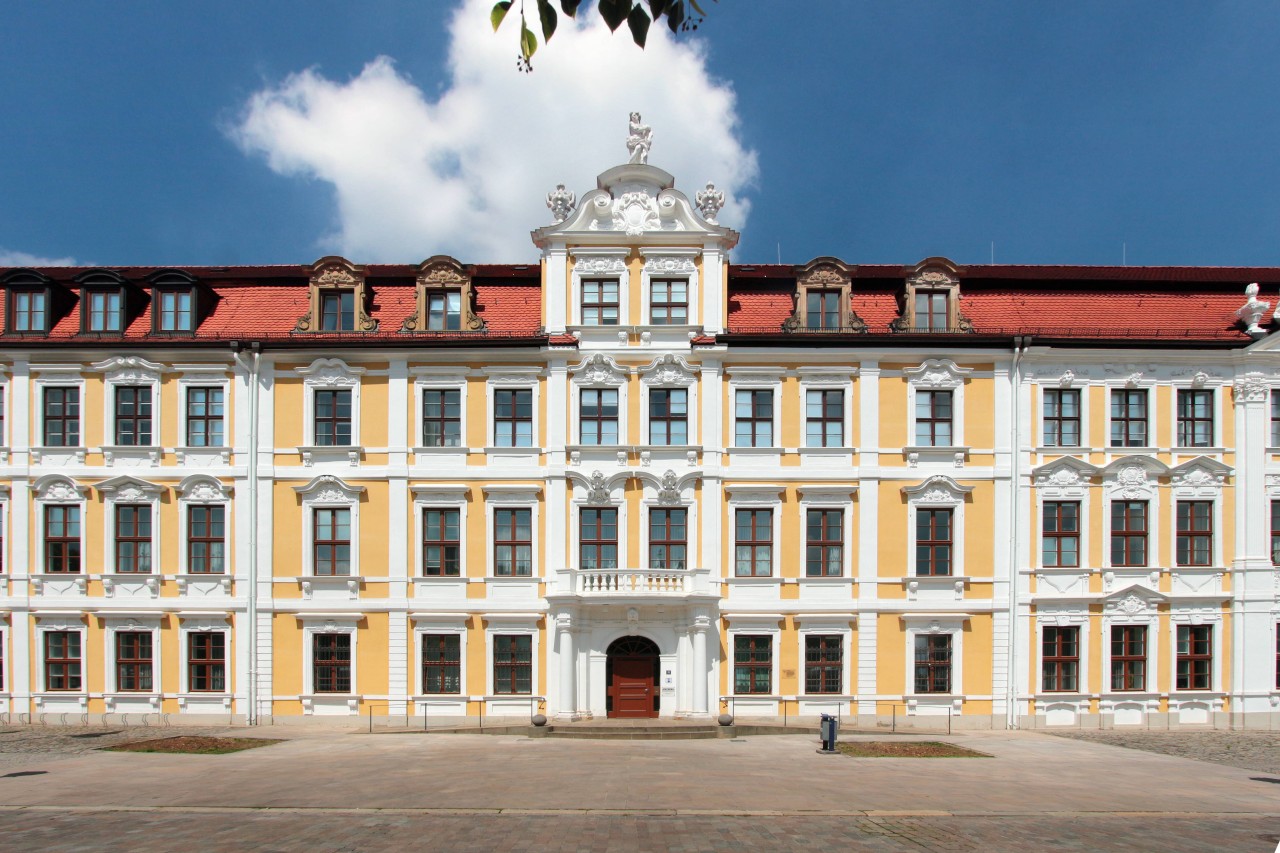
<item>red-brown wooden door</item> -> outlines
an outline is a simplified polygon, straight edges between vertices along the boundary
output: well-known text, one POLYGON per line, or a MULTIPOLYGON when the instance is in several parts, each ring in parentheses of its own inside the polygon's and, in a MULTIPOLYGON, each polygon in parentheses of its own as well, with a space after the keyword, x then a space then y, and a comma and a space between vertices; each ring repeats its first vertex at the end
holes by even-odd
POLYGON ((654 668, 655 658, 648 656, 618 656, 612 658, 612 679, 608 688, 611 700, 611 717, 628 718, 647 718, 656 716, 654 708, 654 693, 655 687, 654 668))

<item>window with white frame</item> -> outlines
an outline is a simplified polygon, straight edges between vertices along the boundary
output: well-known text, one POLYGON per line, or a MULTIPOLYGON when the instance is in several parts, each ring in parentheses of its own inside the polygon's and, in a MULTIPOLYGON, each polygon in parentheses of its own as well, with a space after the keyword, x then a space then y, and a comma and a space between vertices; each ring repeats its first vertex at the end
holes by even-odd
POLYGON ((952 635, 947 633, 915 634, 914 641, 914 671, 913 692, 917 694, 950 694, 952 690, 952 666, 953 660, 952 635))
POLYGON ((108 693, 148 693, 159 692, 158 677, 160 670, 159 616, 142 622, 133 618, 104 617, 108 667, 107 680, 108 693))
POLYGON ((641 274, 644 318, 641 322, 654 326, 675 325, 687 325, 693 323, 697 314, 698 275, 696 263, 700 250, 674 247, 642 247, 640 251, 644 259, 641 274))
POLYGON ((364 486, 350 486, 338 478, 330 475, 321 475, 305 486, 295 488, 302 501, 303 560, 304 574, 315 577, 350 577, 359 575, 359 503, 364 486))
POLYGON ((609 326, 626 325, 631 322, 628 314, 630 277, 626 262, 631 250, 621 247, 581 247, 573 251, 575 261, 571 275, 572 300, 571 307, 571 325, 592 326, 609 326))
POLYGON ((1180 624, 1175 626, 1176 633, 1175 672, 1175 690, 1211 690, 1213 686, 1214 652, 1214 626, 1210 624, 1180 624))
POLYGON ((108 571, 123 574, 149 574, 154 571, 152 563, 157 537, 156 522, 158 518, 161 489, 158 485, 127 476, 121 476, 99 483, 97 489, 103 495, 107 520, 109 526, 108 571))
POLYGON ((953 697, 963 695, 963 657, 964 623, 971 618, 969 614, 953 613, 949 614, 904 614, 902 618, 906 625, 906 692, 920 698, 934 696, 953 697))
POLYGON ((1080 389, 1072 388, 1048 388, 1043 390, 1043 443, 1045 447, 1080 447, 1082 440, 1082 414, 1080 389))
POLYGON ((465 485, 427 484, 410 486, 414 496, 413 512, 415 516, 417 548, 415 575, 420 578, 460 578, 463 574, 462 568, 466 563, 466 543, 467 505, 470 489, 465 485))
POLYGON ((1178 447, 1197 448, 1207 448, 1214 446, 1215 436, 1215 393, 1212 389, 1181 388, 1176 390, 1176 441, 1178 447))
POLYGON ((770 634, 750 634, 745 633, 733 635, 733 680, 735 695, 771 694, 773 690, 773 648, 774 636, 770 634))
POLYGON ((833 694, 841 694, 843 690, 844 648, 844 637, 837 634, 803 634, 804 652, 804 689, 806 695, 833 694))
POLYGON ((462 690, 462 637, 457 633, 424 633, 420 635, 421 641, 421 694, 460 694, 462 690))
POLYGON ((904 369, 904 375, 909 385, 909 434, 914 447, 923 448, 942 447, 947 448, 963 446, 963 388, 972 372, 972 368, 960 368, 953 361, 945 359, 928 359, 917 367, 904 369))
POLYGON ((194 475, 185 479, 178 485, 180 537, 182 544, 179 557, 179 572, 186 574, 225 574, 227 570, 228 536, 228 507, 230 503, 231 487, 223 484, 215 478, 203 475, 194 475))
POLYGON ((1080 684, 1080 627, 1073 625, 1046 625, 1041 628, 1041 689, 1045 692, 1078 692, 1080 684))
POLYGON ((106 404, 109 420, 105 432, 106 443, 116 448, 130 448, 153 447, 159 444, 160 378, 165 369, 163 365, 150 362, 135 356, 111 358, 93 365, 93 370, 103 373, 106 384, 106 404))
POLYGON ((904 487, 902 491, 907 497, 911 521, 909 528, 910 575, 918 578, 963 576, 963 515, 966 496, 972 492, 972 487, 961 486, 945 475, 936 475, 917 485, 904 487))
POLYGON ((648 425, 647 441, 650 446, 685 446, 691 443, 695 434, 693 419, 696 412, 696 394, 698 367, 691 365, 681 357, 669 353, 658 357, 639 371, 642 385, 641 410, 642 421, 648 425))
POLYGON ((364 368, 350 366, 337 358, 321 358, 295 371, 303 378, 304 390, 303 405, 306 434, 304 446, 315 448, 349 448, 360 446, 360 386, 364 368))
POLYGON ((830 388, 806 387, 803 389, 805 408, 805 446, 810 448, 821 447, 843 447, 847 445, 846 430, 848 419, 846 411, 848 395, 846 388, 830 388))
POLYGON ((485 489, 488 532, 489 578, 530 578, 536 575, 538 507, 541 491, 535 487, 490 487, 485 489))
POLYGON ((492 683, 494 695, 527 695, 532 693, 533 675, 533 637, 528 634, 495 634, 491 636, 492 648, 492 683))
POLYGON ((83 537, 82 522, 87 489, 60 475, 47 475, 34 482, 37 511, 39 547, 38 571, 51 574, 78 574, 82 573, 83 537))
POLYGON ((774 508, 735 508, 734 513, 734 557, 735 575, 739 577, 770 577, 773 573, 774 535, 774 508))
POLYGON ((81 444, 80 402, 81 388, 77 385, 43 385, 42 390, 42 421, 43 445, 47 447, 75 447, 81 444))
POLYGON ((596 352, 569 370, 572 377, 574 400, 574 416, 577 423, 577 442, 585 447, 614 446, 624 442, 625 428, 619 413, 626 411, 626 390, 628 370, 606 355, 596 352))
POLYGON ((351 697, 358 692, 357 653, 359 633, 357 624, 364 614, 344 613, 339 617, 331 613, 322 617, 297 614, 303 626, 303 695, 309 697, 331 695, 351 697))
POLYGON ((1154 544, 1160 542, 1158 477, 1169 475, 1169 469, 1155 459, 1143 456, 1128 456, 1115 460, 1102 471, 1104 482, 1104 526, 1109 542, 1105 550, 1107 565, 1119 568, 1146 568, 1158 557, 1154 544))
POLYGON ((488 391, 491 416, 490 421, 489 446, 496 448, 533 448, 538 446, 539 436, 536 414, 538 410, 538 380, 539 370, 535 368, 523 369, 507 368, 496 372, 485 371, 489 378, 488 391))
POLYGON ((735 447, 774 447, 774 393, 772 389, 736 389, 735 394, 734 419, 735 447))
POLYGON ((689 523, 687 507, 664 507, 658 506, 649 508, 648 542, 649 568, 683 570, 687 565, 689 523))
POLYGON ((410 371, 415 377, 415 397, 417 432, 415 440, 421 449, 436 452, 460 451, 467 446, 467 368, 432 365, 412 367, 410 371))
POLYGON ((43 656, 43 686, 45 691, 54 692, 78 692, 83 690, 83 631, 78 629, 71 630, 46 630, 41 632, 41 641, 43 656))
POLYGON ((185 390, 185 403, 184 407, 187 447, 222 447, 226 445, 225 424, 225 405, 226 389, 221 386, 187 386, 185 390))
POLYGON ((1147 683, 1147 659, 1148 625, 1123 624, 1110 626, 1110 689, 1115 692, 1130 691, 1145 691, 1147 683))
POLYGON ((186 652, 185 669, 187 691, 193 693, 223 693, 229 689, 227 674, 228 644, 226 631, 216 630, 184 631, 186 652))
POLYGON ((1110 439, 1109 443, 1111 447, 1146 447, 1149 443, 1148 388, 1112 388, 1110 392, 1110 439))
POLYGON ((586 570, 618 569, 619 533, 618 520, 619 512, 616 507, 580 507, 579 512, 579 567, 586 570))

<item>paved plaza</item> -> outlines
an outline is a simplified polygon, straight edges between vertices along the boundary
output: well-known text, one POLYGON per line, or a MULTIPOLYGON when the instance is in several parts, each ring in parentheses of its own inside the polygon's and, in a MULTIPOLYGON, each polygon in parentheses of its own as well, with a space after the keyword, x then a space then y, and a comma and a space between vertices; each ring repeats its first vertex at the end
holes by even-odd
POLYGON ((1186 757, 1199 744, 1220 763, 1232 732, 1150 733, 1184 740, 1182 756, 1149 752, 1135 732, 1126 747, 1030 732, 956 734, 942 739, 988 753, 989 759, 863 759, 819 755, 812 736, 799 735, 701 741, 603 741, 444 734, 369 734, 283 727, 250 730, 249 735, 288 739, 270 747, 219 756, 101 752, 105 743, 193 731, 9 728, 0 731, 0 844, 6 850, 166 851, 179 850, 356 851, 393 849, 573 851, 684 850, 1029 851, 1275 851, 1280 833, 1280 734, 1254 733, 1241 739, 1239 767, 1186 757))

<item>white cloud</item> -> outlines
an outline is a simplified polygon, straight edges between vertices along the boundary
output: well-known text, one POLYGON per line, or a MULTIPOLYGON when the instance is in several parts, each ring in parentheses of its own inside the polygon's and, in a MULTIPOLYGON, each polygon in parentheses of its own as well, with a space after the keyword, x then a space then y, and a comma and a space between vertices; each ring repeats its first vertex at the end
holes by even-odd
POLYGON ((321 251, 336 251, 359 262, 414 262, 436 253, 449 253, 467 262, 524 261, 537 256, 528 232, 553 221, 545 205, 545 194, 560 182, 580 196, 595 186, 595 175, 626 160, 627 113, 638 110, 655 131, 650 163, 671 172, 689 197, 711 179, 726 193, 726 206, 718 220, 741 229, 750 207, 743 194, 757 176, 756 156, 738 140, 734 91, 708 74, 704 47, 697 40, 674 40, 663 26, 652 26, 646 49, 635 48, 624 28, 612 35, 587 3, 576 22, 562 17, 556 35, 535 54, 532 75, 515 71, 517 19, 507 21, 496 35, 487 22, 492 0, 463 0, 448 29, 448 81, 434 100, 398 71, 389 57, 377 57, 349 82, 327 80, 316 68, 300 72, 253 95, 231 134, 245 152, 261 155, 277 173, 321 180, 333 185, 338 233, 321 237, 321 251))
POLYGON ((18 251, 10 250, 0 246, 0 267, 46 267, 75 266, 79 265, 74 258, 67 257, 59 258, 49 258, 18 251))

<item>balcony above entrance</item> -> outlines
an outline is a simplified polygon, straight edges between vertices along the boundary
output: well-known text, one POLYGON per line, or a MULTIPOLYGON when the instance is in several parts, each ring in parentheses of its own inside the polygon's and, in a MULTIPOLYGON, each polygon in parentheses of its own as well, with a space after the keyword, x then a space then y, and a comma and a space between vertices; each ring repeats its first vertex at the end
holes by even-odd
POLYGON ((709 569, 628 569, 606 568, 602 569, 564 569, 556 572, 552 587, 548 591, 548 598, 555 596, 571 596, 589 600, 655 599, 670 600, 701 598, 719 598, 718 592, 712 590, 709 569))

